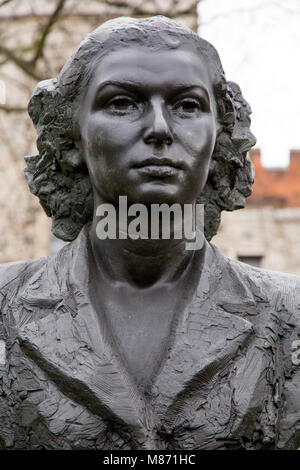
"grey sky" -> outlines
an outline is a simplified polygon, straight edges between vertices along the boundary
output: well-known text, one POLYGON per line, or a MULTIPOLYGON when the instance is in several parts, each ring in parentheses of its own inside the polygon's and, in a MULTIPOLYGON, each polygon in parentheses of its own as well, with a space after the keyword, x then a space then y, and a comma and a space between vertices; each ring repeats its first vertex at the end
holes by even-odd
POLYGON ((291 148, 300 148, 300 91, 299 87, 300 75, 300 0, 202 0, 199 5, 199 32, 201 36, 211 42, 219 52, 227 78, 237 82, 241 87, 244 95, 252 107, 252 129, 257 138, 257 147, 261 148, 263 161, 266 166, 283 166, 288 164, 289 152, 291 148))

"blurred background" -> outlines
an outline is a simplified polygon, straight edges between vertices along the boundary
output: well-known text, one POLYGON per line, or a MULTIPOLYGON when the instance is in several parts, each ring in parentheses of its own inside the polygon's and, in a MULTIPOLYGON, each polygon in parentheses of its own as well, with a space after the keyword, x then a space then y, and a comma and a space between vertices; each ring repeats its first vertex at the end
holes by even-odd
POLYGON ((188 26, 215 45, 220 54, 227 78, 238 83, 252 108, 253 131, 257 137, 257 146, 250 154, 256 170, 254 189, 245 209, 223 214, 220 230, 213 242, 226 255, 257 266, 300 275, 300 141, 299 122, 300 94, 298 87, 300 72, 299 48, 300 40, 300 0, 228 0, 224 2, 217 0, 85 0, 0 0, 0 214, 0 262, 36 258, 54 253, 62 244, 50 234, 51 222, 43 212, 36 197, 29 192, 24 176, 24 155, 34 155, 36 135, 26 109, 28 101, 37 81, 56 76, 83 37, 104 21, 119 16, 145 17, 160 14, 176 19, 188 26))

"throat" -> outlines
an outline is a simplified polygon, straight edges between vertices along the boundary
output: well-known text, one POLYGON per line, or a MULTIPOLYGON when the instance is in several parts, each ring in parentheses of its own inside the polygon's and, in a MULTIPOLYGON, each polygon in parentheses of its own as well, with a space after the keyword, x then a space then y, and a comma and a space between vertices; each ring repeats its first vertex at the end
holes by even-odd
POLYGON ((114 282, 128 283, 139 288, 146 288, 159 283, 168 283, 173 282, 180 278, 193 258, 193 251, 186 251, 185 240, 163 240, 141 239, 137 240, 127 239, 99 240, 95 235, 95 230, 92 224, 89 234, 89 237, 94 259, 100 270, 110 279, 114 282))
POLYGON ((120 365, 120 370, 124 368, 142 393, 147 395, 169 355, 177 335, 178 327, 184 316, 186 309, 192 301, 200 278, 202 265, 202 256, 201 252, 195 252, 191 262, 181 276, 171 282, 160 282, 146 288, 139 288, 128 283, 115 282, 107 278, 100 266, 93 262, 93 269, 90 273, 90 296, 102 330, 105 325, 107 339, 108 338, 115 356, 120 365))
POLYGON ((174 334, 176 319, 177 321, 176 310, 177 300, 172 292, 168 293, 161 288, 141 295, 135 295, 131 292, 125 292, 125 290, 121 290, 120 295, 116 296, 110 305, 111 307, 108 313, 108 322, 111 333, 123 363, 141 391, 147 390, 151 388, 151 382, 157 373, 166 355, 174 334))

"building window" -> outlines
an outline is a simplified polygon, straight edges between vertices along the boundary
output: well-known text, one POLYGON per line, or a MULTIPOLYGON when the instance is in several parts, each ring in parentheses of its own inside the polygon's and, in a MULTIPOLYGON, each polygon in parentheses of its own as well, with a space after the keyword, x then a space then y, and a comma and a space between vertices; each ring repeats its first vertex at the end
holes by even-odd
POLYGON ((238 256, 238 260, 244 263, 257 267, 261 267, 263 257, 261 256, 238 256))

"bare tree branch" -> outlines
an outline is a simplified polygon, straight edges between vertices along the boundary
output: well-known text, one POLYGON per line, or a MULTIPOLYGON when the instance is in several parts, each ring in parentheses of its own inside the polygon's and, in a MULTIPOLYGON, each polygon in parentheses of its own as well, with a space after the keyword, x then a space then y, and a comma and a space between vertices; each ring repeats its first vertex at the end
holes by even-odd
POLYGON ((0 3, 0 7, 1 7, 11 2, 12 1, 14 0, 4 0, 0 3))
POLYGON ((4 60, 0 62, 0 67, 6 64, 9 60, 10 59, 6 58, 4 60))
POLYGON ((0 53, 5 55, 7 59, 8 59, 13 62, 27 74, 36 80, 41 80, 44 78, 40 76, 33 70, 31 62, 28 62, 22 59, 16 55, 15 51, 13 51, 9 49, 4 46, 0 45, 0 53))
MULTIPOLYGON (((10 14, 8 18, 1 14, 0 21, 17 19, 22 20, 26 18, 37 18, 40 22, 40 18, 44 18, 45 22, 31 45, 25 49, 20 47, 12 49, 6 47, 4 41, 0 41, 0 54, 4 56, 1 60, 0 65, 4 65, 7 61, 11 61, 27 75, 37 81, 43 80, 45 77, 40 65, 41 59, 44 55, 45 50, 48 37, 56 23, 61 19, 72 18, 83 18, 95 20, 96 17, 101 17, 101 22, 105 21, 114 17, 110 12, 98 14, 86 13, 77 13, 69 9, 64 8, 68 0, 57 0, 56 5, 53 12, 49 14, 36 14, 33 12, 29 14, 20 14, 16 13, 16 15, 10 14)), ((126 6, 126 2, 118 0, 100 0, 101 3, 119 6, 126 6)), ((133 9, 135 16, 145 16, 145 13, 141 7, 136 6, 133 9)), ((0 6, 13 1, 14 0, 0 0, 0 6)), ((181 14, 186 14, 188 11, 181 11, 181 14)))
POLYGON ((66 0, 59 0, 55 9, 49 19, 43 30, 39 39, 36 43, 36 52, 32 60, 31 59, 31 64, 34 66, 37 62, 39 58, 43 55, 44 48, 46 43, 46 40, 52 28, 59 18, 61 12, 64 6, 66 0))
MULTIPOLYGON (((86 13, 82 12, 78 13, 74 12, 66 12, 61 13, 60 18, 65 20, 72 19, 77 19, 84 18, 88 20, 97 18, 102 20, 100 21, 105 21, 110 19, 115 18, 116 15, 108 13, 102 13, 96 12, 92 12, 86 13)), ((0 22, 13 21, 21 21, 34 19, 39 20, 43 19, 47 19, 53 14, 49 15, 48 13, 34 13, 26 14, 21 13, 19 14, 0 15, 0 22)), ((141 16, 147 16, 146 12, 141 16)), ((132 15, 137 14, 133 11, 132 15)))
POLYGON ((27 111, 27 108, 25 107, 10 107, 5 105, 1 105, 0 103, 0 111, 3 111, 7 113, 25 112, 27 111))
POLYGON ((33 48, 35 49, 35 53, 32 59, 28 60, 25 60, 18 56, 17 52, 9 49, 2 45, 0 45, 0 53, 6 57, 6 61, 9 60, 13 62, 28 75, 38 81, 42 80, 44 77, 39 74, 36 70, 36 65, 39 59, 43 54, 43 53, 47 38, 52 28, 57 21, 64 6, 66 0, 59 0, 55 9, 52 14, 49 18, 46 25, 43 29, 39 39, 36 42, 33 48))

